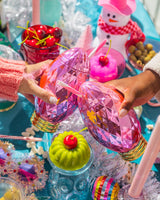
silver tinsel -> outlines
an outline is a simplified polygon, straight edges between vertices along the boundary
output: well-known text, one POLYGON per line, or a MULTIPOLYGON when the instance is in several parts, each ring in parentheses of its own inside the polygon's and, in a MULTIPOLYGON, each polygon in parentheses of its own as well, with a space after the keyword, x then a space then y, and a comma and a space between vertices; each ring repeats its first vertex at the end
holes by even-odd
POLYGON ((63 35, 62 44, 68 47, 69 48, 73 47, 81 34, 84 30, 86 26, 89 22, 91 19, 89 18, 81 12, 80 11, 76 11, 76 6, 77 2, 74 0, 61 0, 62 10, 62 17, 60 21, 60 25, 58 25, 62 28, 63 32, 63 35))

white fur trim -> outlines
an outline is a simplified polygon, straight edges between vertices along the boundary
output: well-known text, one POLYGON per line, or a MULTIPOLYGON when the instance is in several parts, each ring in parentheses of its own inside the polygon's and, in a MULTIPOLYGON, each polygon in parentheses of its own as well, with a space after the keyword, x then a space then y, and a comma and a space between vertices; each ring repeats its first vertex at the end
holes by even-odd
POLYGON ((155 56, 151 59, 152 60, 148 62, 145 66, 143 70, 144 71, 148 69, 150 69, 154 71, 155 72, 160 76, 160 52, 155 55, 157 56, 155 56))
MULTIPOLYGON (((152 60, 148 62, 145 66, 143 70, 144 71, 148 69, 150 69, 154 71, 155 72, 160 76, 160 52, 158 53, 157 54, 153 59, 152 57, 152 60)), ((155 96, 158 101, 160 102, 160 89, 155 96)))

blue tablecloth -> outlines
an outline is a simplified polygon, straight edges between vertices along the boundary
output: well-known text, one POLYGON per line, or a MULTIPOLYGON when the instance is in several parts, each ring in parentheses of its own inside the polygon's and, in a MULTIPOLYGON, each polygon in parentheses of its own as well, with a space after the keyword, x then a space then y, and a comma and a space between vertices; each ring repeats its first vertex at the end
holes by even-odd
MULTIPOLYGON (((0 113, 0 134, 11 135, 16 135, 21 136, 21 133, 27 128, 31 126, 30 119, 31 116, 34 109, 34 106, 29 102, 21 95, 19 95, 19 99, 14 108, 11 110, 7 112, 0 113)), ((159 36, 155 29, 155 28, 148 14, 139 0, 136 0, 137 4, 137 8, 135 12, 132 16, 133 20, 137 21, 137 22, 142 29, 146 36, 148 36, 159 39, 159 36)), ((160 107, 156 108, 151 107, 147 104, 143 106, 143 112, 140 121, 142 129, 142 133, 147 140, 149 139, 151 132, 146 127, 147 124, 155 124, 158 115, 159 115, 160 111, 160 107)), ((15 140, 11 141, 15 146, 17 152, 22 154, 29 151, 26 147, 26 142, 22 141, 13 141, 15 140)), ((96 21, 98 18, 93 17, 93 12, 88 14, 92 17, 91 23, 92 23, 94 30, 93 28, 93 32, 95 35, 96 25, 96 21)), ((43 196, 47 196, 48 194, 47 188, 46 188, 42 191, 38 191, 37 194, 38 197, 43 196)), ((37 132, 37 136, 46 138, 47 136, 51 137, 51 135, 47 133, 37 132)), ((127 69, 126 69, 123 75, 124 77, 131 75, 127 69)), ((45 166, 48 171, 50 167, 47 161, 45 165, 45 166)), ((97 12, 100 13, 101 8, 97 6, 97 12)), ((87 13, 88 9, 84 11, 87 16, 87 13)), ((139 73, 139 71, 135 70, 136 73, 139 73)), ((44 144, 40 143, 37 145, 42 145, 44 144)), ((82 4, 83 6, 83 0, 82 2, 81 0, 82 4)), ((92 1, 95 3, 97 2, 92 1)))

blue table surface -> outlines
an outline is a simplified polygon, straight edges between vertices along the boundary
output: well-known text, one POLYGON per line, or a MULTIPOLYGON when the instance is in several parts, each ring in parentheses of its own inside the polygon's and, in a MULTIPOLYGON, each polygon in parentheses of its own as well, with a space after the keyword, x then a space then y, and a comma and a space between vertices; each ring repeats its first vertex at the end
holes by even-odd
MULTIPOLYGON (((31 127, 30 118, 34 109, 34 106, 30 103, 21 95, 19 95, 19 99, 14 108, 7 112, 0 113, 0 134, 11 135, 16 135, 21 136, 21 134, 26 128, 31 127)), ((160 39, 158 34, 148 14, 139 0, 136 0, 137 4, 137 8, 134 14, 132 14, 132 19, 136 21, 142 29, 145 35, 153 38, 160 39)), ((146 127, 147 124, 152 124, 154 125, 158 116, 160 112, 160 107, 155 108, 150 106, 146 104, 147 105, 143 105, 143 112, 140 121, 142 129, 142 133, 147 140, 148 140, 151 134, 151 130, 150 132, 146 127)), ((22 154, 29 151, 26 147, 26 142, 22 141, 16 141, 12 140, 11 142, 14 144, 16 149, 17 153, 22 154)), ((38 197, 47 196, 48 194, 47 188, 46 188, 41 191, 36 192, 37 196, 38 197)), ((38 132, 36 137, 51 138, 51 134, 47 133, 38 132)), ((126 69, 123 75, 124 77, 129 76, 131 75, 127 69, 126 69)), ((50 170, 50 166, 46 160, 45 166, 47 170, 50 170)), ((39 143, 36 145, 42 145, 45 149, 49 147, 43 144, 44 143, 39 143)), ((93 31, 96 29, 95 18, 94 21, 91 20, 93 23, 94 30, 93 31)), ((159 171, 158 167, 154 166, 153 170, 159 171)), ((18 39, 14 41, 14 45, 18 45, 15 43, 19 40, 18 39)), ((100 13, 100 9, 97 5, 97 9, 100 13)), ((141 73, 137 70, 135 70, 135 73, 141 73)), ((87 10, 85 14, 87 15, 87 10)), ((140 160, 136 161, 139 162, 140 160)))

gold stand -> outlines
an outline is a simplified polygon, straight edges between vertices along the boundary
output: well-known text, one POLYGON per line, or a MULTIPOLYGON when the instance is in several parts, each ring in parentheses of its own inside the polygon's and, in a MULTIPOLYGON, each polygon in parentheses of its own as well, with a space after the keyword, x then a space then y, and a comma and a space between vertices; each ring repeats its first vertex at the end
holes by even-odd
POLYGON ((128 152, 123 153, 119 153, 124 160, 128 161, 132 161, 137 159, 141 156, 142 156, 144 152, 147 145, 147 142, 143 136, 141 134, 141 138, 139 142, 136 147, 128 152))
POLYGON ((43 119, 34 111, 31 117, 31 121, 33 125, 39 129, 40 131, 45 132, 53 133, 56 132, 57 128, 58 128, 59 124, 57 124, 55 125, 47 121, 46 121, 43 119))

